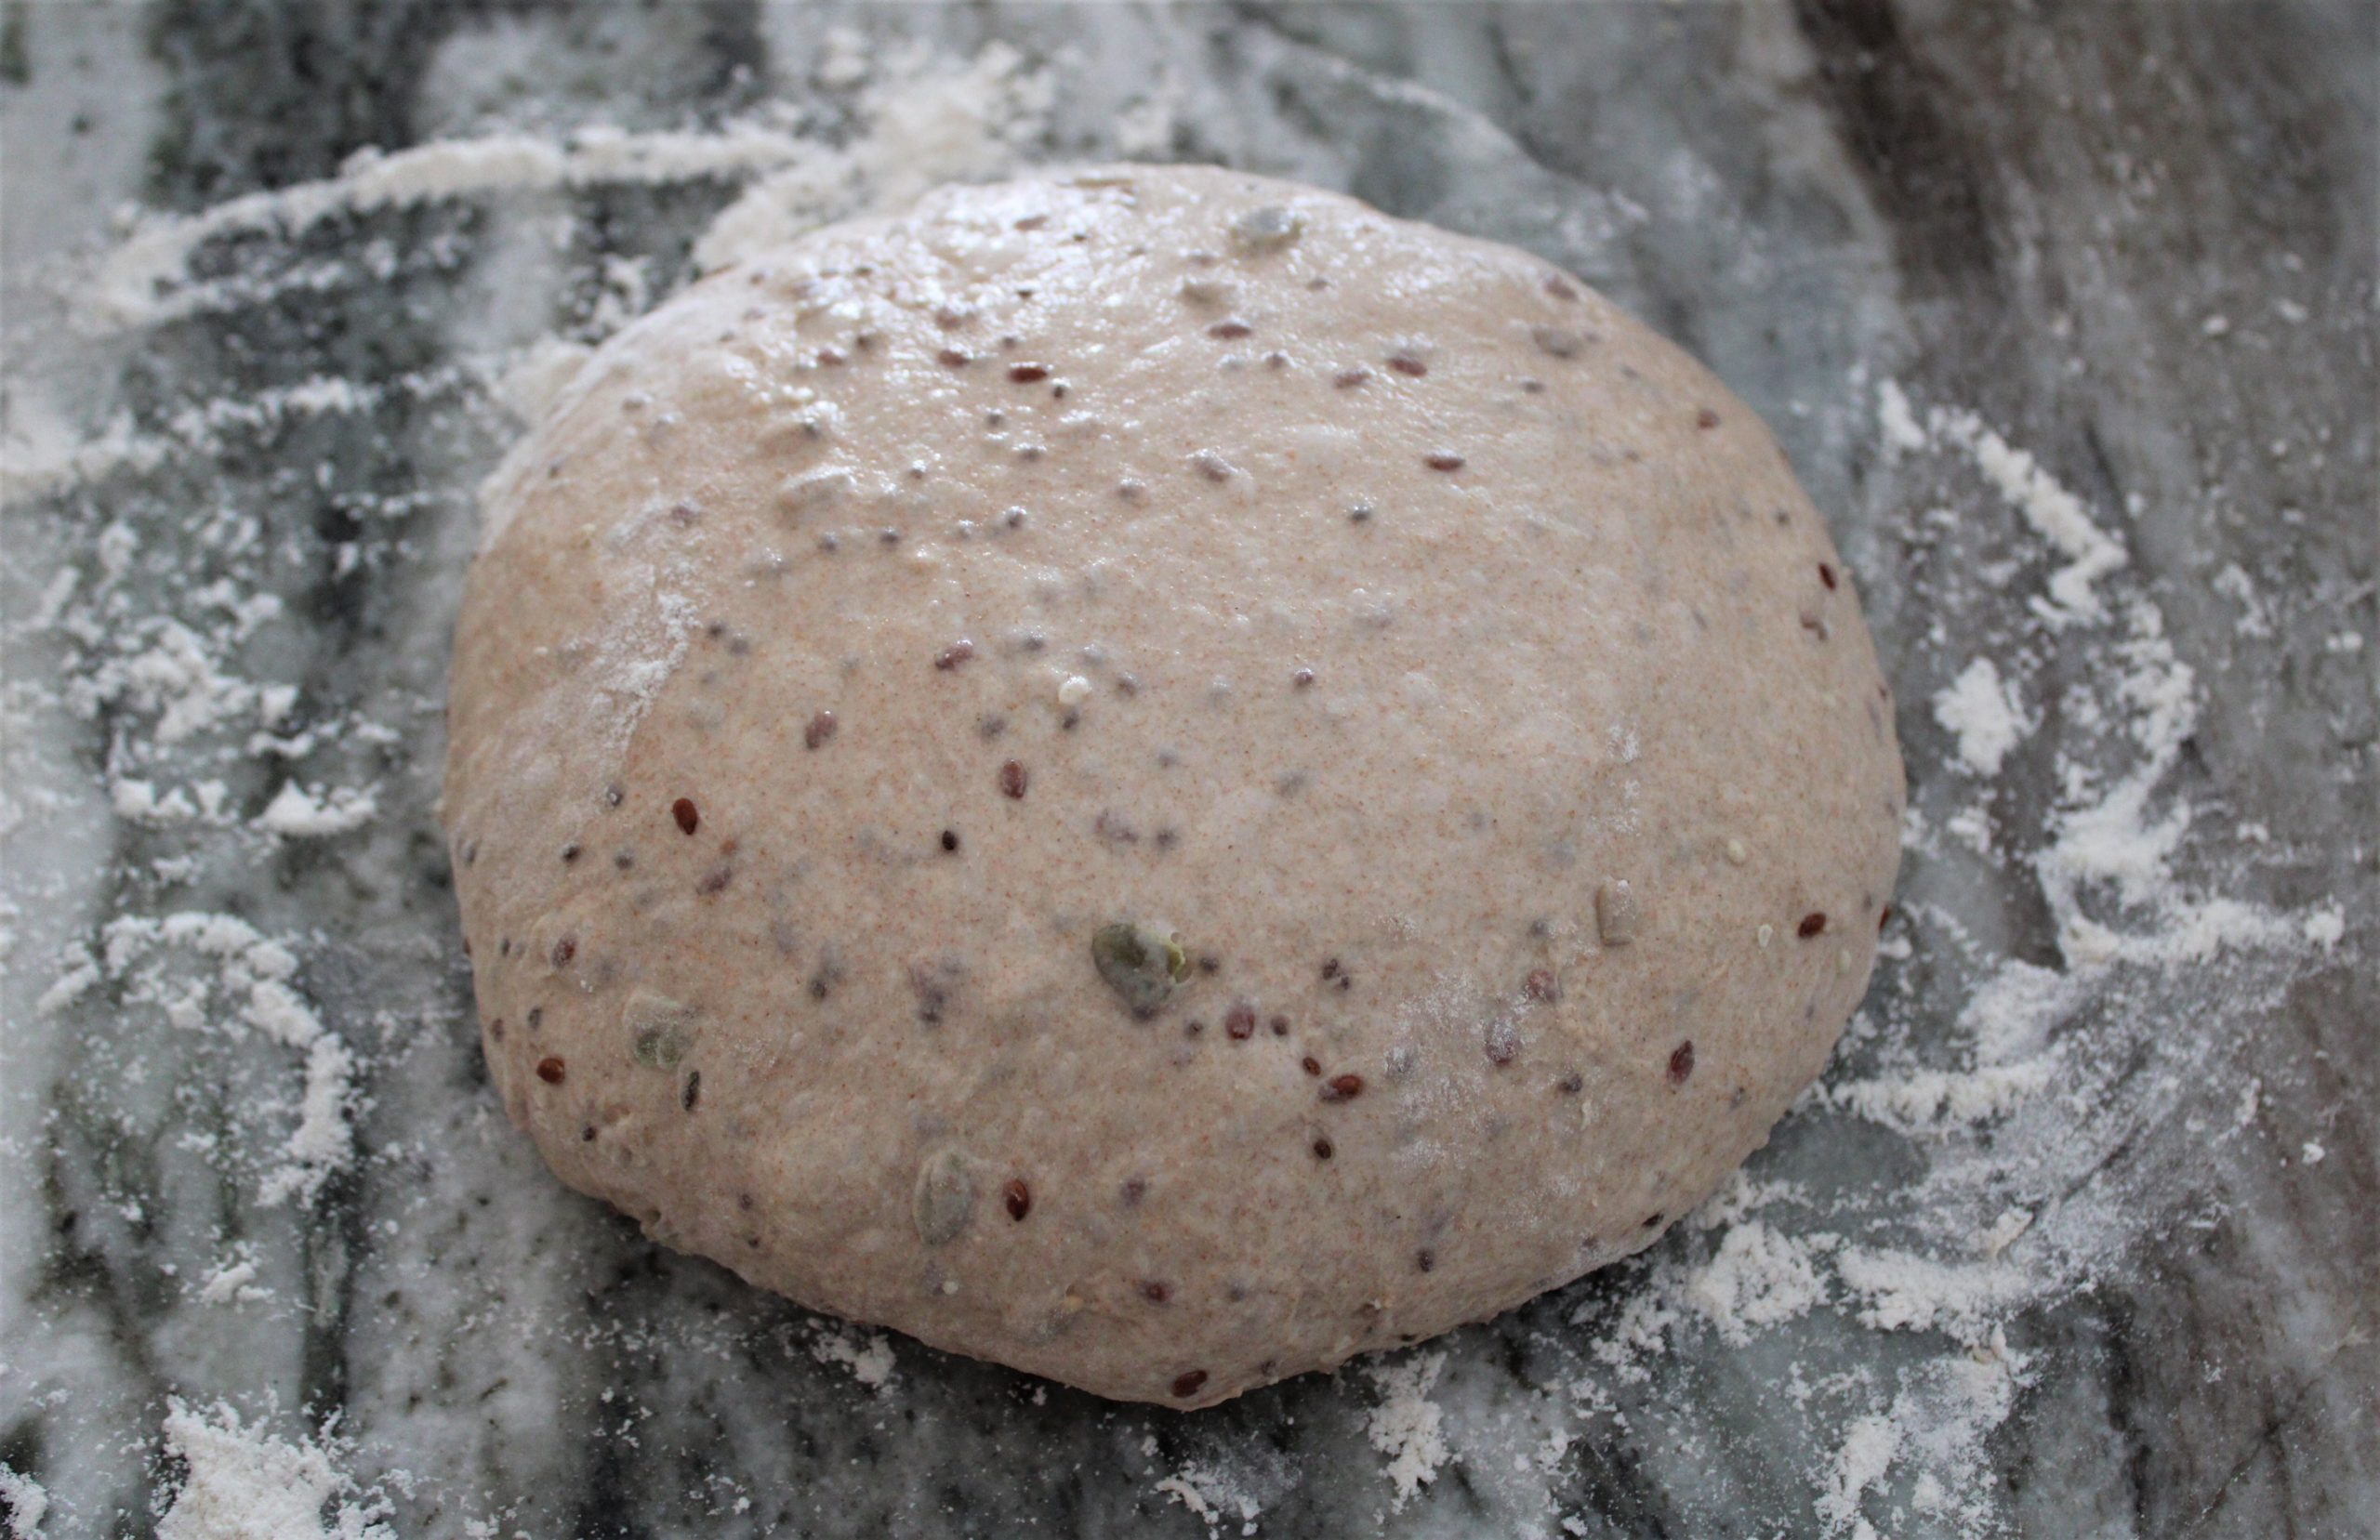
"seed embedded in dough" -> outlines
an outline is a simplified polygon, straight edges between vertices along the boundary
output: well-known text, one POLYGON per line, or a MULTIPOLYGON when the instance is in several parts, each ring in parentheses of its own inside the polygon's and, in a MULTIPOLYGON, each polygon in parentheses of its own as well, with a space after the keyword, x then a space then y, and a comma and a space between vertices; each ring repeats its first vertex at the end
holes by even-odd
POLYGON ((1080 675, 1070 675, 1058 686, 1057 699, 1062 705, 1070 707, 1078 705, 1088 699, 1092 692, 1092 686, 1087 678, 1080 675))
POLYGON ((682 1060, 690 1045, 690 1032, 696 1015, 690 1006, 656 992, 641 988, 631 992, 623 1008, 622 1022, 629 1036, 630 1053, 635 1061, 649 1068, 674 1069, 682 1060))
POLYGON ((1303 216, 1281 205, 1266 204, 1247 211, 1235 218, 1230 227, 1234 243, 1250 253, 1277 250, 1296 242, 1306 228, 1303 216))
POLYGON ((1144 927, 1121 921, 1103 927, 1093 935, 1091 950, 1096 972, 1139 1019, 1155 1015, 1190 971, 1190 964, 1184 949, 1174 939, 1144 927))
POLYGON ((1630 883, 1623 879, 1606 879, 1597 888, 1594 900, 1595 915, 1599 937, 1606 946, 1627 945, 1638 932, 1642 920, 1641 904, 1630 883))
POLYGON ((1726 858, 1730 863, 1740 866, 1746 863, 1749 858, 1749 849, 1741 839, 1731 838, 1726 841, 1724 850, 1726 858))
POLYGON ((800 517, 823 511, 838 506, 849 495, 855 486, 854 477, 848 469, 828 468, 813 471, 787 481, 778 494, 779 507, 789 516, 800 517))
POLYGON ((1547 325, 1539 325, 1532 328, 1531 336, 1538 349, 1551 356, 1562 359, 1572 359, 1583 349, 1584 340, 1577 332, 1547 325))
POLYGON ((974 1199, 973 1186, 963 1152, 946 1148, 933 1155, 921 1166, 913 1199, 913 1218, 922 1242, 929 1246, 942 1246, 958 1238, 971 1223, 974 1199))

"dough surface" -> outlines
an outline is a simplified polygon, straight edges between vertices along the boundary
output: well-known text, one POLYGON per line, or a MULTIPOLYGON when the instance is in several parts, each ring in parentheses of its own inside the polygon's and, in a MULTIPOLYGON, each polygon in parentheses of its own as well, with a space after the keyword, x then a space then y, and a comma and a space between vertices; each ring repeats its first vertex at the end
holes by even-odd
POLYGON ((600 349, 494 479, 457 635, 443 806, 492 1078, 560 1178, 636 1217, 653 1235, 809 1305, 1115 1397, 1189 1406, 1486 1317, 1646 1245, 1735 1168, 1818 1072, 1865 986, 1897 866, 1902 782, 1891 708, 1848 577, 1772 436, 1711 374, 1574 280, 1523 253, 1387 217, 1347 198, 1220 169, 1121 166, 934 193, 907 216, 840 225, 695 284, 600 349))

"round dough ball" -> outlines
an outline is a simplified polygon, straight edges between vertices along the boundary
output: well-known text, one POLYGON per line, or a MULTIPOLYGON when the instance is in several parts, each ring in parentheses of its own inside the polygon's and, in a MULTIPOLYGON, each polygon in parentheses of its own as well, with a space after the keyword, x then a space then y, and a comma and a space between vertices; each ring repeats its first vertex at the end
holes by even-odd
POLYGON ((1902 785, 1889 701, 1847 577, 1772 435, 1712 375, 1576 281, 1524 253, 1387 217, 1345 197, 1218 169, 1124 166, 936 192, 907 216, 843 224, 697 283, 600 349, 496 479, 459 625, 444 805, 491 1070, 508 1109, 563 1180, 637 1217, 653 1235, 804 1303, 1115 1397, 1191 1406, 1486 1317, 1643 1247, 1739 1164, 1820 1068, 1866 981, 1896 869, 1902 785))

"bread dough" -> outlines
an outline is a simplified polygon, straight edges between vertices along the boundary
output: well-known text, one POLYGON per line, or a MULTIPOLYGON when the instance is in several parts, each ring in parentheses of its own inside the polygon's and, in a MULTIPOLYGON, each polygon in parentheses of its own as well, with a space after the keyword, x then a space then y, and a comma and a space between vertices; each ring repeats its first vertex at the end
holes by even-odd
POLYGON ((1644 1246, 1737 1166, 1817 1073, 1865 985, 1896 868, 1903 787, 1890 705, 1847 576, 1773 436, 1707 372, 1574 279, 1524 253, 1388 217, 1344 197, 1223 170, 1127 165, 933 193, 907 216, 842 224, 697 283, 601 348, 495 478, 458 630, 443 807, 494 1084, 562 1179, 637 1217, 652 1235, 804 1303, 1112 1396, 1187 1407, 1484 1318, 1644 1246))

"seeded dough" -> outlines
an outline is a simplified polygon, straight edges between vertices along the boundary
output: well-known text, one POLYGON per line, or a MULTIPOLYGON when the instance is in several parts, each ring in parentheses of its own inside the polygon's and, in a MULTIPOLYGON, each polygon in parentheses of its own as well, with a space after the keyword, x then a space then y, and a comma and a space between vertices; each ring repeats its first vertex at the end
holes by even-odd
POLYGON ((1819 1068, 1865 984, 1897 862, 1902 781, 1887 695, 1846 575, 1772 435, 1705 370, 1575 281, 1527 254, 1389 218, 1346 198, 1223 170, 1122 166, 935 193, 906 217, 841 225, 698 283, 601 349, 495 479, 458 632, 444 807, 494 1083, 562 1179, 637 1217, 652 1235, 807 1304, 1116 1397, 1192 1406, 1492 1314, 1646 1245, 1741 1162, 1819 1068))

